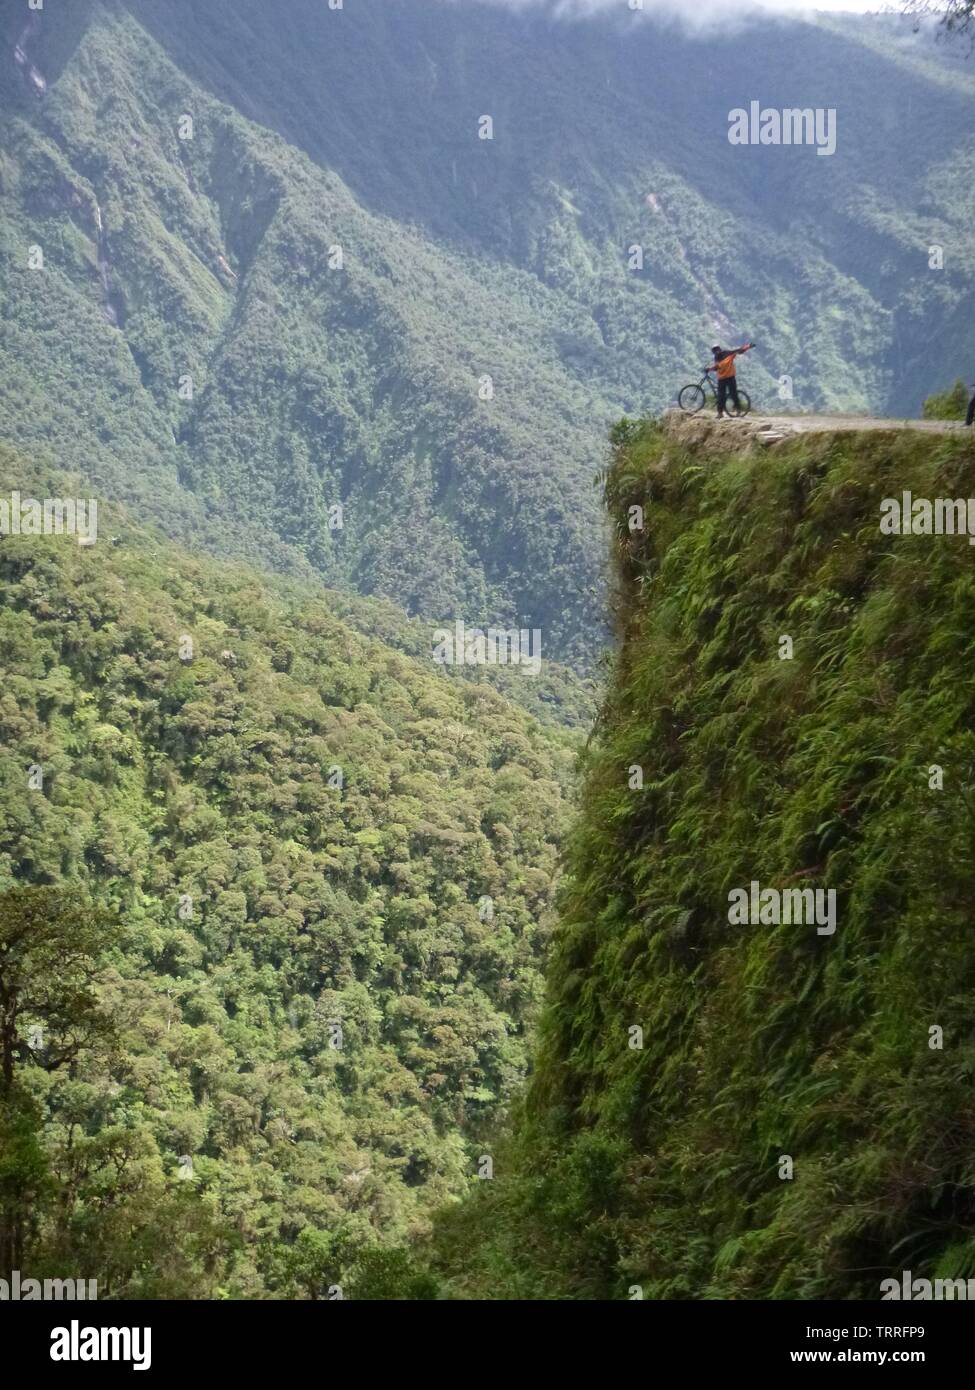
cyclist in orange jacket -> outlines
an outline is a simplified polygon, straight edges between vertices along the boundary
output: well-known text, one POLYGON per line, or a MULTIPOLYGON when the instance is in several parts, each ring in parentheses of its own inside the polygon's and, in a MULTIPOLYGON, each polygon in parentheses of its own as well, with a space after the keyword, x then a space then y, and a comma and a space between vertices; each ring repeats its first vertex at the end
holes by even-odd
POLYGON ((730 394, 736 413, 740 413, 740 402, 737 388, 735 358, 751 349, 755 344, 749 343, 737 349, 729 350, 717 345, 712 346, 713 362, 704 371, 717 370, 717 418, 724 418, 726 401, 730 394))

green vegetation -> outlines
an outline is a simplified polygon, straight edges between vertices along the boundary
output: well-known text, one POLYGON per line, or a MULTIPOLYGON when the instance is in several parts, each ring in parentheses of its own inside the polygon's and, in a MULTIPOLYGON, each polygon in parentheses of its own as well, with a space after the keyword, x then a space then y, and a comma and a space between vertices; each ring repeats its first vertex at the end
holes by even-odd
POLYGON ((962 379, 958 377, 952 387, 941 393, 935 393, 924 400, 922 413, 924 418, 949 421, 965 419, 970 393, 962 379))
POLYGON ((24 44, 48 86, 42 95, 11 56, 26 23, 22 5, 0 15, 0 258, 5 328, 0 350, 0 434, 34 457, 85 475, 100 497, 123 501, 195 552, 209 550, 395 601, 416 616, 541 627, 549 655, 590 670, 602 646, 602 532, 591 470, 612 419, 667 404, 716 335, 755 339, 745 378, 756 407, 776 401, 779 376, 791 376, 796 408, 917 414, 925 393, 953 375, 971 323, 975 241, 968 196, 975 170, 975 74, 878 23, 764 26, 707 44, 635 14, 626 22, 558 23, 539 9, 423 0, 329 8, 320 0, 288 0, 288 23, 264 0, 47 0, 24 44), (752 92, 790 104, 801 45, 804 101, 831 106, 844 91, 837 154, 729 147, 726 116, 752 92), (479 116, 494 114, 494 140, 477 139, 479 116), (930 269, 931 245, 948 249, 943 270, 930 269), (28 268, 31 246, 44 252, 44 270, 28 268))
POLYGON ((0 1268, 5 1274, 22 1261, 28 1227, 36 1222, 38 1200, 44 1193, 48 1174, 37 1132, 37 1111, 19 1084, 19 1069, 28 1058, 49 1073, 74 1063, 83 1050, 90 1051, 110 1032, 110 1024, 100 1007, 92 984, 107 937, 106 922, 95 915, 67 905, 53 889, 19 889, 0 895, 0 1268))
MULTIPOLYGON (((485 682, 455 675, 353 630, 322 592, 198 560, 144 534, 118 515, 100 517, 100 541, 88 549, 69 536, 6 536, 0 548, 0 1051, 17 1059, 0 1105, 0 1227, 16 1231, 22 1269, 97 1276, 103 1296, 321 1296, 337 1282, 370 1290, 429 1287, 391 1247, 424 1228, 432 1208, 465 1188, 481 1136, 525 1074, 527 1040, 536 1012, 576 736, 552 724, 543 727, 485 682), (20 929, 29 906, 33 923, 49 923, 50 946, 20 929), (86 1029, 96 1014, 111 1021, 111 1037, 86 1029)), ((5 454, 0 488, 61 497, 72 489, 5 454)))
MULTIPOLYGON (((101 1297, 466 1298, 705 1297, 868 1297, 888 1269, 967 1273, 973 1254, 969 909, 975 776, 971 552, 961 538, 881 537, 876 508, 883 493, 967 494, 973 442, 945 435, 818 436, 720 459, 649 419, 617 426, 606 485, 620 650, 589 748, 545 1010, 541 977, 554 925, 568 792, 607 632, 601 574, 607 534, 591 474, 610 420, 666 405, 715 338, 756 341, 744 378, 757 409, 790 377, 795 409, 909 414, 957 371, 972 319, 975 75, 892 22, 757 25, 707 44, 640 14, 570 24, 543 7, 414 0, 367 4, 253 0, 52 0, 0 14, 0 494, 97 497, 102 539, 0 537, 0 1268, 98 1277, 101 1297), (842 91, 836 153, 729 146, 727 113, 749 99, 830 106, 842 91), (728 926, 727 891, 754 880, 836 888, 842 909, 837 935, 728 926), (541 629, 544 675, 435 667, 431 627, 468 624, 541 629)), ((957 419, 958 385, 923 410, 957 419)))
POLYGON ((880 1279, 905 1269, 942 1278, 975 1274, 975 1209, 971 907, 975 886, 975 575, 964 536, 881 536, 879 503, 885 496, 970 497, 975 483, 975 442, 964 436, 899 432, 807 435, 765 452, 684 443, 691 431, 645 421, 618 426, 605 492, 616 535, 618 662, 586 761, 581 815, 572 836, 536 1069, 511 1137, 495 1145, 495 1177, 443 1217, 433 1257, 448 1297, 625 1298, 637 1284, 646 1298, 878 1298, 880 1279), (831 937, 810 926, 731 926, 728 891, 752 883, 836 889, 839 925, 831 937), (645 508, 645 531, 629 530, 632 506, 645 508), (793 659, 779 659, 781 636, 794 640, 793 659), (779 1176, 783 1155, 795 1162, 792 1180, 779 1176))

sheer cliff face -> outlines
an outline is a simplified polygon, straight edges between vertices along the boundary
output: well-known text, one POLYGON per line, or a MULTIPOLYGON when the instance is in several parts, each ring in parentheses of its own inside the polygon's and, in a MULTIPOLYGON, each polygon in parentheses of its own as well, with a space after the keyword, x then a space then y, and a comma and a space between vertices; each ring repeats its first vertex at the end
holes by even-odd
POLYGON ((956 375, 955 346, 970 318, 974 238, 966 211, 973 101, 972 75, 878 27, 769 26, 707 42, 632 16, 632 22, 555 23, 541 11, 407 1, 331 9, 315 0, 294 0, 285 21, 267 4, 152 0, 67 5, 51 0, 39 15, 5 14, 0 89, 6 322, 1 403, 3 434, 91 477, 182 538, 396 599, 417 614, 542 627, 549 653, 590 661, 603 613, 595 586, 604 543, 590 482, 607 420, 668 401, 716 334, 756 338, 747 384, 757 402, 777 401, 786 376, 797 406, 915 411, 924 393, 956 375), (836 109, 835 150, 729 143, 729 112, 759 108, 836 109), (335 503, 345 508, 341 534, 329 525, 335 503))
POLYGON ((924 1277, 961 1277, 975 1211, 971 1202, 970 1001, 975 975, 969 916, 975 883, 972 789, 975 779, 975 583, 967 518, 975 519, 975 445, 965 430, 816 433, 774 443, 712 446, 691 427, 620 426, 606 491, 615 533, 620 654, 588 757, 534 1080, 515 1136, 507 1192, 484 1194, 466 1216, 485 1259, 474 1274, 455 1258, 456 1288, 476 1294, 503 1267, 530 1297, 685 1297, 880 1298, 880 1280, 909 1267, 924 1277))

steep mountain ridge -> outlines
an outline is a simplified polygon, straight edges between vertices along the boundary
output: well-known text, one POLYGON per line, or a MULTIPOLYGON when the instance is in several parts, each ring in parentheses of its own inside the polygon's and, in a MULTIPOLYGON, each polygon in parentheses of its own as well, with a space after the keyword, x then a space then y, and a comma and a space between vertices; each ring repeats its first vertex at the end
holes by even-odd
POLYGON ((442 1219, 433 1262, 453 1298, 879 1299, 885 1278, 969 1279, 975 1270, 972 941, 975 750, 975 580, 969 534, 891 534, 883 500, 969 498, 975 493, 975 445, 968 430, 821 430, 763 445, 756 438, 673 419, 621 422, 604 488, 613 526, 619 654, 587 754, 532 1078, 511 1131, 493 1141, 494 1178, 442 1219))
MULTIPOLYGON (((182 0, 48 0, 26 46, 44 89, 14 60, 0 70, 4 271, 3 432, 20 447, 84 474, 184 541, 394 600, 430 620, 525 622, 542 628, 550 655, 589 667, 599 646, 601 522, 589 482, 601 435, 613 417, 668 401, 713 335, 747 333, 762 345, 747 366, 753 397, 770 403, 788 374, 799 406, 915 413, 928 390, 955 376, 971 312, 970 130, 975 88, 970 75, 887 26, 771 24, 707 42, 650 22, 556 22, 542 11, 404 0, 342 8, 297 0, 283 14, 257 0, 201 6, 182 0), (727 112, 756 96, 771 104, 839 106, 838 152, 729 147, 727 112), (481 115, 493 114, 494 140, 477 139, 481 115), (44 272, 27 269, 30 246, 45 251, 44 272), (944 270, 928 268, 930 244, 944 247, 944 270), (627 268, 632 245, 643 247, 643 270, 627 268)), ((7 9, 0 38, 11 56, 24 30, 24 13, 7 9)))

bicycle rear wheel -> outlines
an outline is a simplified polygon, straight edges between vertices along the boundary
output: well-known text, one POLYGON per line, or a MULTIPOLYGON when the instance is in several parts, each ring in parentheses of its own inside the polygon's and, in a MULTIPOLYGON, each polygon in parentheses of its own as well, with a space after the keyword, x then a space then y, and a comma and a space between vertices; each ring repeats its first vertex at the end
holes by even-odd
POLYGON ((695 383, 682 388, 677 399, 679 408, 686 413, 692 414, 698 412, 704 405, 706 401, 706 396, 703 388, 695 383))
POLYGON ((726 410, 728 414, 736 417, 743 417, 749 413, 751 406, 749 395, 739 387, 738 392, 739 408, 736 410, 732 401, 728 401, 726 405, 726 410))

